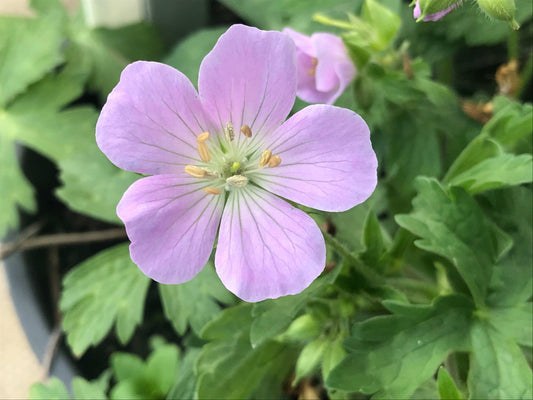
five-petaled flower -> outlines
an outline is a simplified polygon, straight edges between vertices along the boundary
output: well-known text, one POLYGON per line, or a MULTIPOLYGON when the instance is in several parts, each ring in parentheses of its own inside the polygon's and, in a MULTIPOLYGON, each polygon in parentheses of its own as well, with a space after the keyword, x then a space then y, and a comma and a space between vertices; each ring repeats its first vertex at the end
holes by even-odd
POLYGON ((354 77, 356 72, 355 66, 349 57, 347 51, 341 38, 329 33, 315 33, 309 37, 286 27, 282 32, 291 37, 296 46, 297 62, 297 96, 306 102, 332 104, 344 91, 354 77))
POLYGON ((309 106, 284 122, 294 102, 296 86, 296 66, 294 44, 285 34, 236 25, 223 34, 214 48, 203 60, 199 74, 199 93, 182 73, 166 65, 152 62, 136 62, 126 67, 118 84, 110 94, 97 123, 96 136, 98 145, 111 161, 121 168, 150 176, 138 180, 126 191, 117 208, 131 241, 130 252, 132 259, 148 277, 166 284, 182 283, 192 279, 208 262, 218 230, 215 265, 219 277, 228 289, 247 302, 301 292, 322 272, 325 264, 325 242, 320 230, 309 215, 277 196, 314 208, 330 211, 344 211, 365 200, 375 188, 377 161, 370 142, 368 126, 353 111, 325 105, 309 106))

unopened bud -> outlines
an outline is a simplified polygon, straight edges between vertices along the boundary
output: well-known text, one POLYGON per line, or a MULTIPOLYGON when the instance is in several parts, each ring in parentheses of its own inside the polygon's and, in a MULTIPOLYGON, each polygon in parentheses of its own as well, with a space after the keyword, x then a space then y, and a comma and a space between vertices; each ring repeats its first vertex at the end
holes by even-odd
POLYGON ((519 28, 518 24, 514 18, 515 12, 515 5, 514 0, 477 0, 477 2, 480 7, 485 13, 494 18, 510 22, 512 26, 515 30, 519 28))

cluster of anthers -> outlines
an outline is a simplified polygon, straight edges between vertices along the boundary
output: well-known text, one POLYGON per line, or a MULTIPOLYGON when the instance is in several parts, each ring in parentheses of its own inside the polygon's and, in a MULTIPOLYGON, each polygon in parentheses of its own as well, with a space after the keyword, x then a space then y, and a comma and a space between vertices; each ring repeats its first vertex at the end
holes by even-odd
POLYGON ((218 195, 222 193, 222 189, 229 191, 233 188, 245 187, 254 175, 264 168, 273 168, 281 164, 281 158, 268 149, 264 150, 259 154, 258 147, 253 141, 251 128, 247 125, 243 125, 239 130, 245 138, 236 138, 233 124, 229 121, 224 128, 224 134, 210 140, 210 132, 203 132, 197 136, 197 149, 202 163, 195 165, 185 165, 185 172, 193 177, 213 181, 203 190, 208 194, 218 195), (208 148, 208 141, 212 142, 208 148))

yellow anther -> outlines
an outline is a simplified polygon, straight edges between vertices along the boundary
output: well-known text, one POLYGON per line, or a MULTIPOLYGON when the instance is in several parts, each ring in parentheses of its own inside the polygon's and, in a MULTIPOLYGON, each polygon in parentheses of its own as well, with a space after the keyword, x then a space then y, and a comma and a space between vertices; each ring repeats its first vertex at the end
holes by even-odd
POLYGON ((204 169, 200 167, 192 165, 186 165, 185 168, 185 172, 193 177, 198 178, 202 178, 206 176, 208 172, 204 169))
POLYGON ((230 186, 237 187, 241 187, 245 186, 248 182, 248 180, 245 176, 239 175, 235 175, 226 179, 226 184, 230 186))
POLYGON ((204 132, 197 136, 197 142, 199 143, 204 142, 208 140, 210 135, 209 132, 204 132))
POLYGON ((316 73, 316 69, 318 64, 318 60, 316 57, 312 57, 311 62, 312 64, 312 68, 307 70, 307 73, 310 75, 315 76, 316 73))
POLYGON ((260 160, 258 166, 261 168, 268 164, 272 155, 272 151, 267 149, 262 152, 260 160))
POLYGON ((198 151, 201 159, 205 162, 209 162, 211 159, 210 153, 205 141, 198 141, 197 146, 198 144, 198 151))
POLYGON ((204 192, 207 194, 219 195, 221 192, 222 191, 216 188, 210 187, 208 187, 204 189, 204 192))
POLYGON ((270 159, 269 164, 268 162, 268 167, 272 168, 277 166, 280 165, 281 161, 281 158, 277 155, 273 155, 270 159))
POLYGON ((240 129, 240 130, 246 137, 250 138, 252 136, 252 132, 250 127, 247 125, 243 125, 240 129))
POLYGON ((231 122, 227 122, 225 127, 224 129, 224 133, 227 140, 232 141, 234 140, 235 134, 233 125, 231 122))

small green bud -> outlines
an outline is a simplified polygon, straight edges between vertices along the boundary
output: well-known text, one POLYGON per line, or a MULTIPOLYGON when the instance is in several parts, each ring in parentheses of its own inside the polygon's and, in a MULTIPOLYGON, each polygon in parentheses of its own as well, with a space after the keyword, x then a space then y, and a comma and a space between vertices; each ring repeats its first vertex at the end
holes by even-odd
POLYGON ((513 28, 518 30, 519 26, 514 17, 515 11, 515 5, 514 0, 476 0, 479 6, 485 13, 494 18, 510 22, 513 28))

